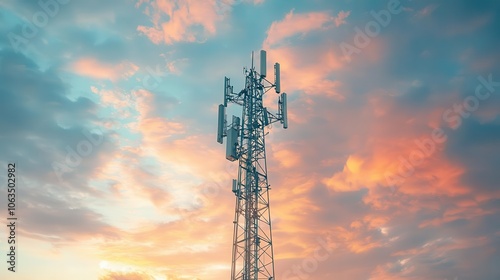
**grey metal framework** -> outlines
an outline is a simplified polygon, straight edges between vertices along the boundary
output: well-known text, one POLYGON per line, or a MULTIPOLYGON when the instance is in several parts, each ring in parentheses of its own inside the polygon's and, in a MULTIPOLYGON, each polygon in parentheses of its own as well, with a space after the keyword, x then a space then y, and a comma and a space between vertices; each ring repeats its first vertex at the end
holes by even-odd
POLYGON ((275 122, 279 122, 287 129, 286 97, 285 93, 280 94, 278 105, 278 113, 275 115, 269 112, 263 105, 263 97, 265 93, 274 88, 278 95, 280 90, 280 81, 279 64, 275 63, 275 83, 266 80, 266 52, 261 50, 260 55, 261 64, 259 74, 254 68, 252 55, 252 67, 245 70, 245 88, 235 94, 227 76, 224 81, 224 104, 219 105, 219 117, 218 142, 222 144, 222 138, 227 136, 227 143, 226 158, 231 161, 238 160, 239 164, 237 181, 233 179, 232 189, 236 198, 233 240, 231 279, 252 280, 275 280, 272 233, 267 170, 265 144, 265 127, 275 122), (228 102, 237 104, 242 106, 241 126, 239 117, 233 116, 232 123, 228 125, 225 116, 225 110, 228 102))

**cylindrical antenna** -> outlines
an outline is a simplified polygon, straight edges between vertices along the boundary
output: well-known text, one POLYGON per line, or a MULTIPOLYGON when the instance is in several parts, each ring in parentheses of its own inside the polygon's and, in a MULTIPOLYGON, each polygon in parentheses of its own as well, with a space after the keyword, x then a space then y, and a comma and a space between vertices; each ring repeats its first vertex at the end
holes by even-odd
POLYGON ((274 66, 275 74, 275 89, 276 93, 280 93, 280 65, 279 63, 275 63, 275 68, 274 66))
POLYGON ((266 76, 266 52, 265 50, 261 50, 260 53, 260 76, 263 78, 267 77, 266 76))
POLYGON ((251 64, 251 70, 254 70, 254 51, 252 51, 251 58, 252 63, 251 61, 252 66, 251 64))
POLYGON ((283 124, 283 128, 286 129, 288 128, 287 108, 287 97, 286 93, 282 93, 282 114, 283 124))
POLYGON ((224 129, 225 131, 225 106, 222 104, 220 104, 218 110, 218 123, 217 138, 217 142, 221 144, 223 143, 223 138, 225 133, 224 129))

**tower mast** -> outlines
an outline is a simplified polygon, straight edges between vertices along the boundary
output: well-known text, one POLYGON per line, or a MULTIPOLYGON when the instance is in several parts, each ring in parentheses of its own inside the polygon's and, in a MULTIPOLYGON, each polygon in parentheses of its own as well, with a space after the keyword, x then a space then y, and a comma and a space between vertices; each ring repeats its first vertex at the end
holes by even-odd
POLYGON ((262 50, 260 54, 260 73, 255 70, 252 51, 252 67, 245 70, 245 88, 235 94, 230 83, 230 79, 225 76, 224 85, 224 103, 219 105, 217 141, 222 144, 223 138, 227 136, 226 159, 233 161, 238 160, 239 167, 237 179, 233 179, 232 190, 236 198, 233 239, 231 275, 231 280, 274 280, 274 258, 269 197, 269 190, 265 146, 265 127, 275 122, 279 122, 287 129, 287 100, 286 93, 280 93, 280 67, 277 62, 274 67, 275 76, 274 83, 266 80, 266 52, 262 50), (278 111, 277 115, 271 114, 263 104, 263 95, 273 88, 279 94, 278 111), (227 124, 225 111, 228 102, 242 106, 241 125, 239 117, 233 116, 231 124, 227 124))

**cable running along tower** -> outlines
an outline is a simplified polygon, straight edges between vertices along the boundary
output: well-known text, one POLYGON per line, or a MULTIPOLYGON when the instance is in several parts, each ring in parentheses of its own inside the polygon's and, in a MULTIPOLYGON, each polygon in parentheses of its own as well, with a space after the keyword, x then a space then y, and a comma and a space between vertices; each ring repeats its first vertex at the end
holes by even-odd
POLYGON ((224 82, 224 102, 218 108, 218 124, 217 141, 222 144, 223 138, 227 136, 226 157, 229 161, 238 161, 239 165, 237 179, 232 180, 232 190, 236 198, 232 255, 231 280, 275 280, 270 208, 265 147, 265 127, 276 122, 280 122, 286 130, 287 126, 287 93, 280 93, 280 66, 278 62, 274 66, 274 83, 266 79, 266 51, 260 50, 260 73, 255 70, 252 51, 252 65, 250 69, 244 69, 245 77, 245 88, 238 92, 234 92, 229 78, 225 77, 224 82), (274 88, 278 96, 278 114, 271 114, 263 104, 263 94, 274 88), (241 118, 233 115, 230 125, 226 119, 226 108, 228 103, 234 103, 242 106, 241 118))

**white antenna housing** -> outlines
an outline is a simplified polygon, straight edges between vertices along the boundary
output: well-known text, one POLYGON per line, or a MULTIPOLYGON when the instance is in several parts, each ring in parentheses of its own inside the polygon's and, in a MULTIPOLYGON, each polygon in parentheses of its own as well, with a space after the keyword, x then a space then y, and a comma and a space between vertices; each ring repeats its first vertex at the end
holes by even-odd
POLYGON ((239 130, 240 122, 240 118, 233 115, 233 119, 231 127, 227 130, 227 136, 226 159, 230 161, 234 161, 238 159, 237 148, 239 130))
POLYGON ((238 191, 238 183, 236 179, 233 179, 232 182, 232 192, 236 194, 238 191))
POLYGON ((260 76, 264 78, 264 76, 265 78, 267 73, 266 58, 266 52, 265 50, 261 50, 260 53, 260 76))
POLYGON ((275 89, 276 93, 280 93, 280 65, 279 63, 275 63, 274 69, 275 71, 275 89))
POLYGON ((225 126, 225 106, 222 104, 220 104, 218 108, 218 123, 217 138, 217 142, 221 144, 223 143, 224 132, 225 126))
POLYGON ((230 87, 230 79, 226 77, 224 79, 224 107, 227 107, 227 101, 228 91, 230 87))
POLYGON ((287 95, 286 93, 282 93, 281 96, 280 108, 282 120, 284 130, 288 128, 287 109, 287 95))

